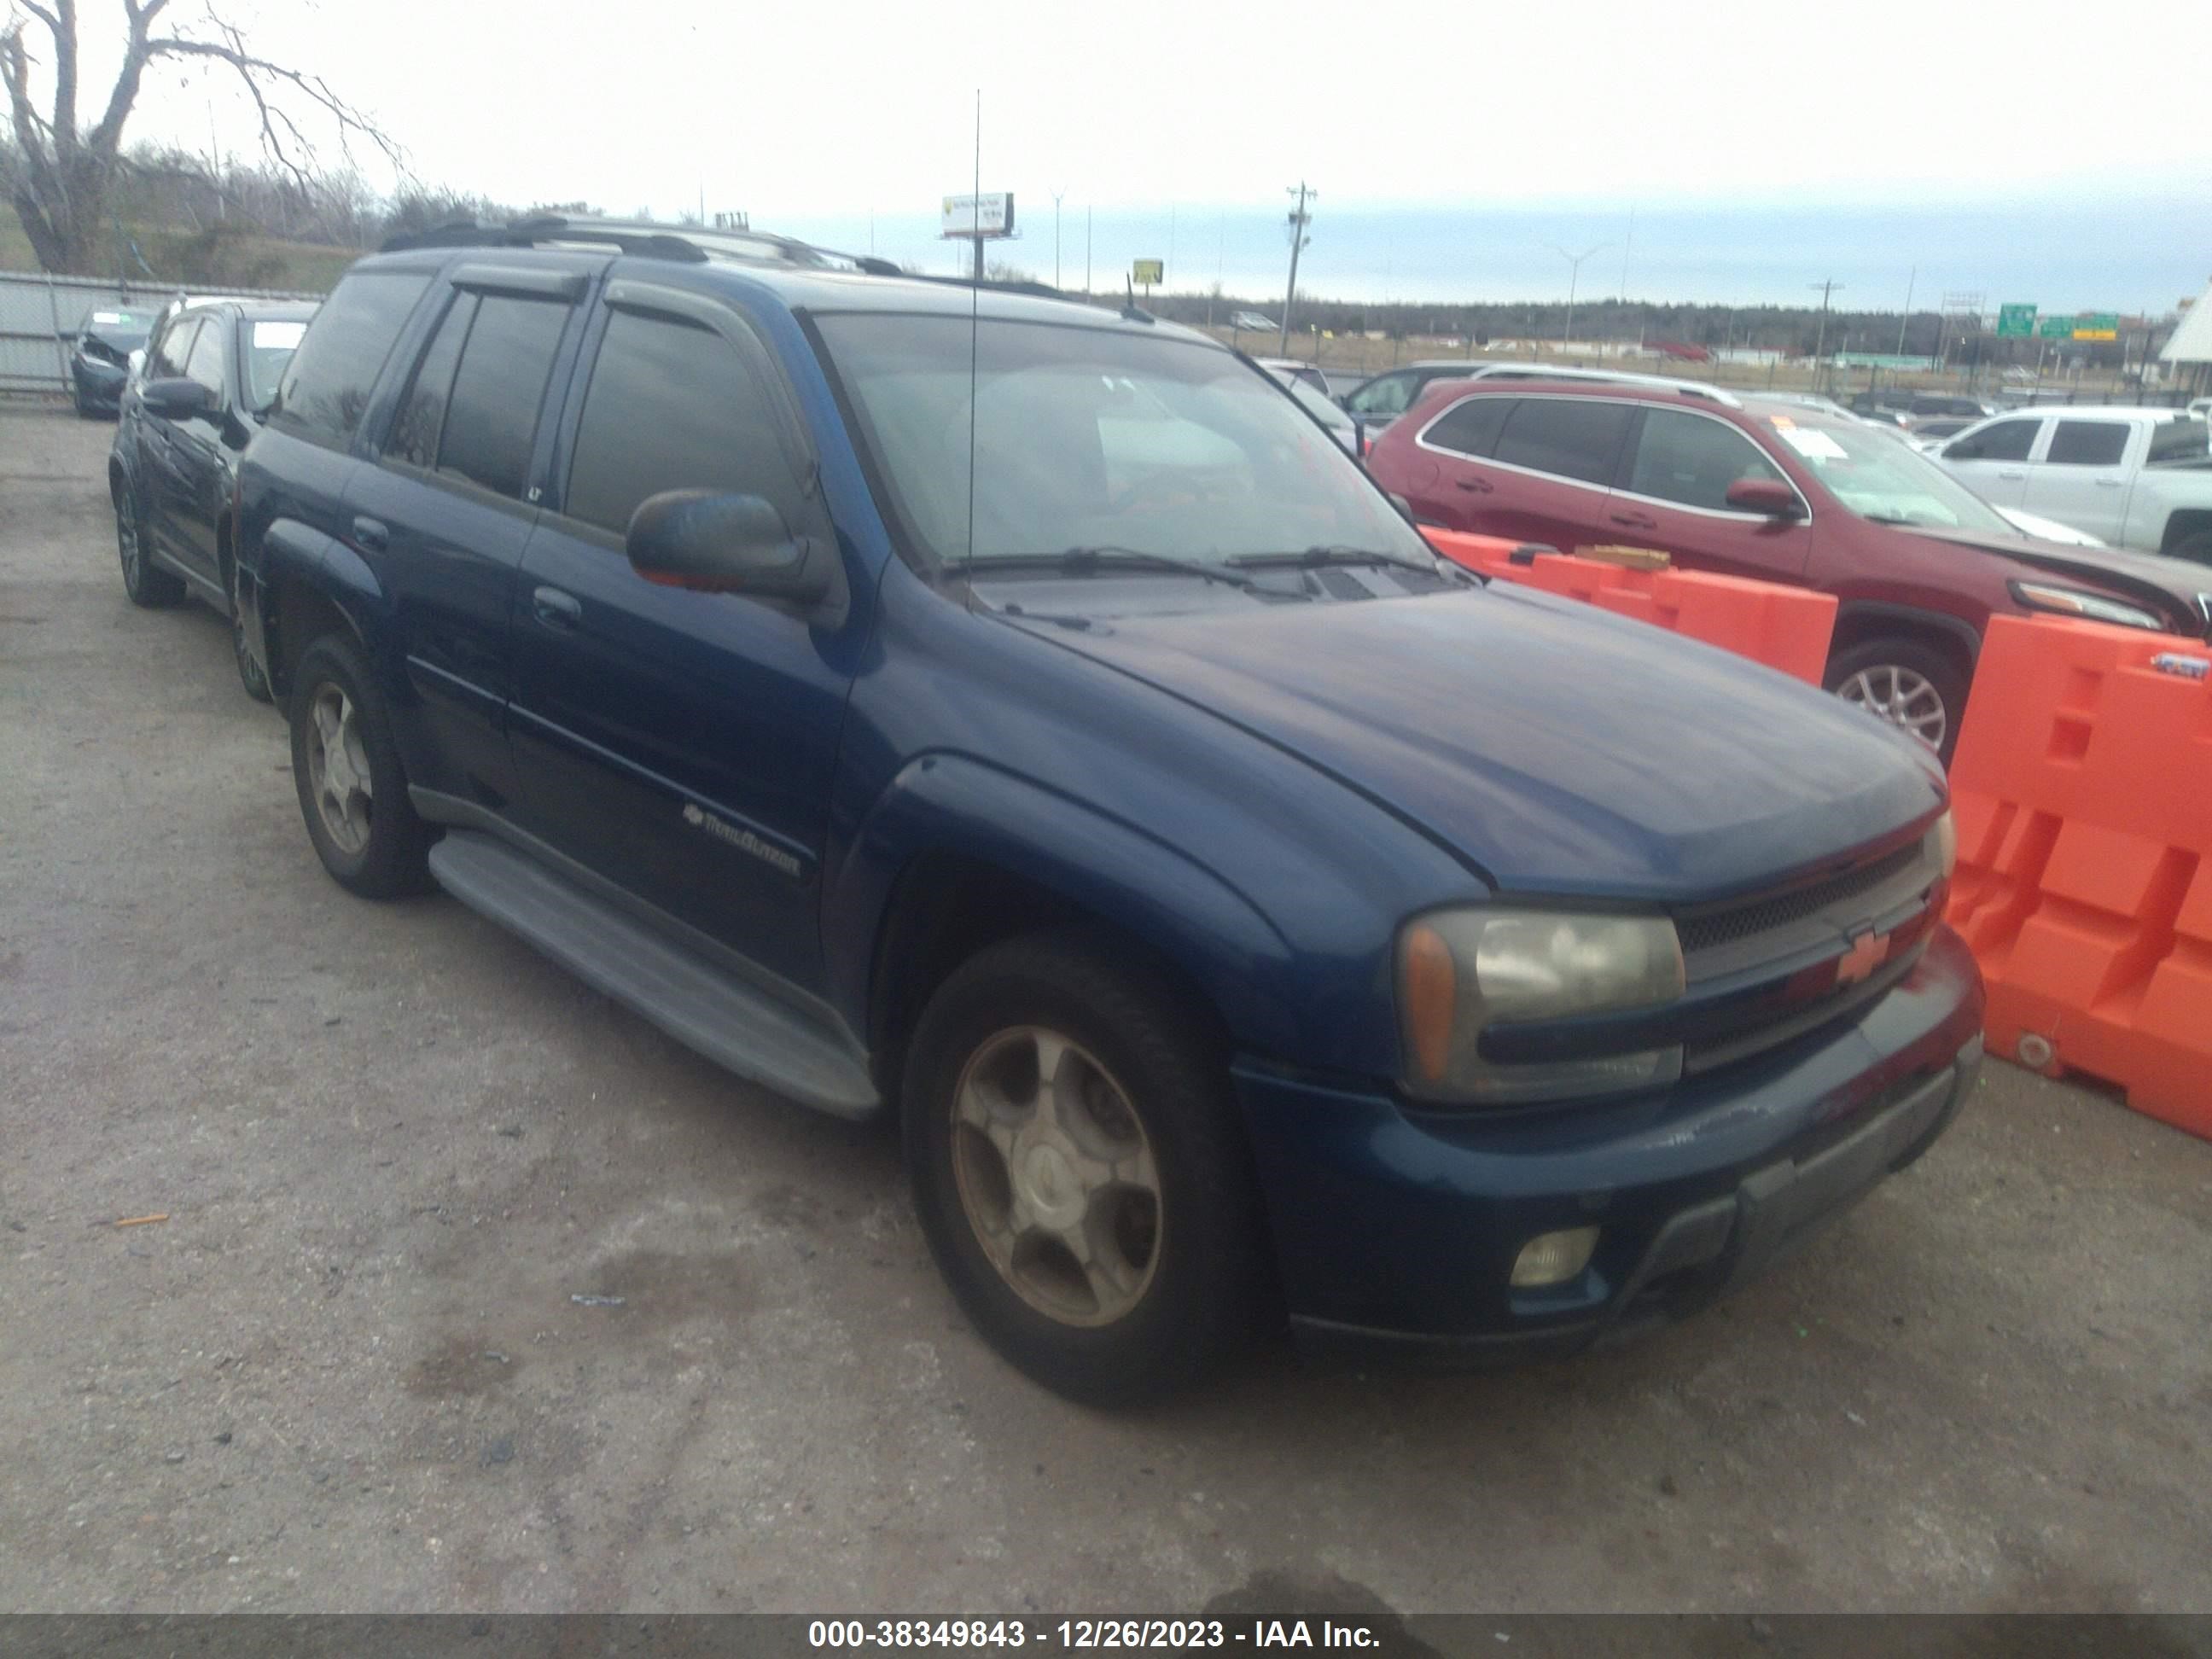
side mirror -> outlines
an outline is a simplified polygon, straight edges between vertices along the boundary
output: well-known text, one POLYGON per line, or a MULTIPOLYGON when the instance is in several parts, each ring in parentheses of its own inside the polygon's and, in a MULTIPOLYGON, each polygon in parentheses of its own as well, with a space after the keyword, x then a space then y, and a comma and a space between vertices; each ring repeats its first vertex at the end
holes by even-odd
POLYGON ((1796 520, 1804 517, 1804 507, 1793 488, 1786 483, 1771 479, 1741 479, 1729 486, 1724 499, 1729 507, 1743 512, 1757 513, 1773 519, 1796 520))
POLYGON ((216 396, 203 384, 185 377, 159 379, 145 383, 140 393, 143 408, 155 416, 169 419, 185 419, 212 409, 216 396))
POLYGON ((647 580, 664 586, 810 604, 824 598, 830 586, 826 559, 805 538, 795 537, 775 507, 758 495, 682 489, 650 496, 637 507, 628 526, 625 550, 634 568, 647 580))

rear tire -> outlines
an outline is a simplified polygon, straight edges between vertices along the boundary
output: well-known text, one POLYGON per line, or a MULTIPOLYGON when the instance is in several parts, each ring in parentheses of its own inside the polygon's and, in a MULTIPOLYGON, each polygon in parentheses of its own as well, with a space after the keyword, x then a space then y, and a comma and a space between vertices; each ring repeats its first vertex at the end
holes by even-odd
POLYGON ((1968 675, 1947 652, 1911 638, 1891 636, 1869 641, 1840 653, 1831 660, 1823 683, 1832 693, 1921 739, 1948 765, 1954 750, 1969 687, 1968 675))
POLYGON ((185 595, 185 584, 179 576, 153 565, 143 515, 133 489, 126 482, 116 487, 114 493, 118 554, 126 594, 134 605, 150 609, 167 608, 180 603, 185 595))
POLYGON ((252 656, 245 635, 243 612, 239 592, 239 574, 234 559, 229 562, 228 575, 229 623, 234 661, 243 690, 250 698, 265 705, 274 701, 265 670, 252 656))
POLYGON ((411 807, 385 702, 356 644, 343 635, 327 635, 308 647, 295 672, 289 708, 293 763, 297 793, 311 840, 326 871, 343 886, 359 896, 382 899, 426 891, 432 886, 426 860, 434 835, 411 807))
POLYGON ((1088 1404, 1128 1404, 1185 1389, 1225 1364, 1249 1341, 1273 1307, 1261 1206, 1219 1048, 1157 986, 1097 945, 1075 937, 1036 934, 988 947, 953 972, 928 1000, 910 1042, 902 1088, 905 1156, 923 1231, 955 1297, 987 1340, 1013 1364, 1054 1392, 1088 1404))

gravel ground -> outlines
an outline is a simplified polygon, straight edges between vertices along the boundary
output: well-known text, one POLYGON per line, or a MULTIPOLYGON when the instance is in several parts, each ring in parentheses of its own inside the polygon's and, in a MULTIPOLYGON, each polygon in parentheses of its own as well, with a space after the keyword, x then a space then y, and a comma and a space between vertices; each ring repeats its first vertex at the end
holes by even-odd
POLYGON ((450 900, 365 904, 322 875, 300 824, 281 722, 239 691, 222 622, 204 608, 137 611, 121 593, 101 468, 112 428, 24 411, 0 414, 0 1607, 14 1609, 1177 1611, 1308 1598, 1375 1608, 2212 1610, 2212 1147, 2086 1092, 1996 1064, 1951 1136, 1789 1266, 1701 1319, 1600 1358, 1459 1379, 1310 1369, 1273 1352, 1210 1395, 1132 1417, 1062 1404, 1002 1367, 959 1317, 924 1255, 888 1138, 833 1123, 726 1078, 450 900))

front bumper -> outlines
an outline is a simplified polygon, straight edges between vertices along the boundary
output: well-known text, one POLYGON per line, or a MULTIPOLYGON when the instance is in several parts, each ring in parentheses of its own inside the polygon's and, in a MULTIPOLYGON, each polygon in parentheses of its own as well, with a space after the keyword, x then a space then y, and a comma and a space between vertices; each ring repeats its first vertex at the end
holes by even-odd
POLYGON ((1783 1258, 1941 1135, 1971 1091, 1981 1057, 1982 987, 1972 957, 1955 933, 1940 928, 1910 975, 1850 1024, 1826 1029, 1709 1078, 1639 1101, 1504 1115, 1422 1112, 1385 1093, 1331 1088, 1246 1062, 1234 1069, 1272 1225, 1279 1270, 1294 1327, 1304 1340, 1405 1347, 1455 1362, 1563 1352, 1695 1310, 1783 1258), (1589 1268, 1570 1283, 1534 1291, 1510 1287, 1511 1266, 1523 1244, 1542 1232, 1595 1224, 1602 1230, 1589 1268))
POLYGON ((121 396, 127 381, 127 370, 73 355, 71 367, 76 398, 80 406, 87 409, 119 411, 121 396))

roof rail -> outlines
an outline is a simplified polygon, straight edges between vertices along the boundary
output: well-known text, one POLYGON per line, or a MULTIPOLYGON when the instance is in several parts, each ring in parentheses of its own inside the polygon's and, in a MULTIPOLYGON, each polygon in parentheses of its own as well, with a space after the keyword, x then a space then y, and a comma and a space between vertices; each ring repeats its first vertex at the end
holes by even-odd
POLYGON ((878 275, 899 274, 891 263, 816 246, 794 238, 757 230, 714 230, 691 226, 672 226, 650 222, 544 214, 523 218, 505 225, 486 225, 469 218, 386 239, 379 251, 395 252, 428 247, 477 246, 528 246, 567 244, 611 246, 625 253, 696 263, 718 258, 752 263, 785 264, 819 269, 850 269, 878 275))

